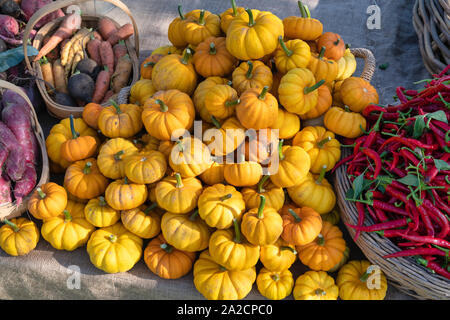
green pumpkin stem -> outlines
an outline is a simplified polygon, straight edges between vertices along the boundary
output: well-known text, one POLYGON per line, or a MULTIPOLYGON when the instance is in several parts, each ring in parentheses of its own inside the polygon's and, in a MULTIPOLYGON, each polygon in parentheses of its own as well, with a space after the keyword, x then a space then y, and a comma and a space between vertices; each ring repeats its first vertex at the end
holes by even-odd
POLYGON ((220 270, 225 272, 226 271, 228 270, 223 266, 221 264, 219 267, 220 270))
POLYGON ((293 52, 293 51, 287 48, 282 36, 279 36, 279 42, 281 47, 285 53, 288 57, 292 56, 293 52))
POLYGON ((191 221, 195 221, 197 219, 199 212, 199 210, 197 209, 189 216, 189 220, 191 221))
POLYGON ((325 244, 325 240, 322 234, 319 234, 317 237, 317 244, 323 246, 325 244))
POLYGON ((249 19, 249 21, 248 26, 251 27, 254 25, 254 19, 253 14, 251 9, 247 8, 244 10, 248 13, 249 19))
POLYGON ((212 42, 211 41, 210 46, 209 54, 214 55, 217 53, 217 52, 214 42, 212 42))
POLYGON ((124 179, 124 184, 127 185, 129 184, 128 177, 125 176, 124 179))
POLYGON ((301 15, 302 18, 309 18, 311 17, 310 13, 309 8, 300 1, 298 1, 298 5, 301 15))
POLYGON ((339 38, 334 42, 332 43, 337 46, 340 42, 341 39, 339 38))
POLYGON ((13 229, 14 232, 18 232, 20 229, 17 225, 7 219, 4 219, 3 222, 13 229))
POLYGON ((160 109, 162 112, 166 112, 168 111, 168 107, 162 100, 158 99, 154 100, 160 105, 160 109))
POLYGON ((175 173, 176 185, 177 188, 183 187, 183 183, 182 181, 181 174, 179 173, 175 173))
POLYGON ((185 18, 182 12, 182 5, 178 5, 178 12, 181 20, 185 20, 185 18))
POLYGON ((205 16, 205 11, 203 8, 200 12, 200 14, 198 22, 199 25, 205 25, 205 21, 204 14, 205 16))
POLYGON ((285 157, 282 151, 282 147, 284 142, 284 139, 280 139, 278 147, 279 157, 280 160, 284 160, 284 156, 285 157))
POLYGON ((102 206, 106 206, 107 204, 104 197, 102 196, 100 196, 99 199, 99 205, 102 206))
POLYGON ((176 143, 180 151, 180 152, 184 152, 184 147, 181 140, 178 140, 176 143))
POLYGON ((173 247, 166 243, 162 243, 160 246, 160 248, 164 250, 168 253, 171 253, 173 251, 173 247))
POLYGON ((264 218, 264 214, 263 214, 266 201, 266 197, 264 195, 260 195, 260 203, 258 209, 258 214, 257 212, 258 219, 262 219, 264 218))
POLYGON ((85 167, 83 169, 83 173, 86 174, 90 174, 91 172, 92 163, 91 162, 87 162, 85 165, 85 167))
POLYGON ((327 167, 327 165, 323 165, 320 172, 319 176, 316 181, 316 184, 321 184, 325 176, 326 171, 327 167))
POLYGON ((295 211, 291 208, 289 208, 288 211, 294 218, 296 222, 301 222, 301 219, 295 211))
POLYGON ((327 137, 319 142, 318 141, 317 147, 319 148, 323 148, 324 145, 328 142, 332 140, 332 138, 333 137, 329 136, 327 137))
POLYGON ((236 218, 234 218, 233 221, 234 226, 235 234, 234 242, 239 243, 241 243, 241 236, 240 231, 239 224, 236 218))
POLYGON ((40 187, 39 186, 36 190, 40 198, 43 199, 46 197, 46 194, 44 193, 40 187))
POLYGON ((71 114, 69 118, 70 120, 70 127, 72 135, 72 139, 76 139, 81 135, 77 132, 76 132, 74 124, 74 118, 72 114, 71 114))
POLYGON ((315 290, 315 294, 318 296, 322 296, 327 294, 326 293, 323 289, 319 288, 315 290))
POLYGON ((67 222, 72 221, 72 217, 69 211, 68 210, 64 210, 63 213, 65 217, 65 222, 67 222))
POLYGON ((269 87, 268 86, 264 86, 259 96, 257 97, 261 100, 264 100, 267 93, 269 89, 269 87))
POLYGON ((246 74, 246 78, 248 79, 252 78, 253 74, 252 76, 253 69, 253 65, 252 61, 248 60, 250 61, 247 61, 248 66, 248 70, 246 74))
POLYGON ((236 2, 235 0, 231 0, 231 5, 233 12, 232 16, 236 17, 237 15, 237 7, 236 2))
POLYGON ((234 106, 240 103, 240 99, 236 99, 238 100, 231 101, 227 101, 225 102, 225 106, 229 107, 234 106))
POLYGON ((266 191, 265 190, 263 187, 265 183, 270 177, 269 175, 266 175, 262 177, 258 183, 257 187, 257 191, 258 193, 262 193, 266 191))
POLYGON ((303 94, 308 94, 319 88, 319 87, 325 83, 325 80, 323 79, 321 80, 312 86, 310 87, 305 87, 303 91, 305 93, 303 94))
POLYGON ((218 118, 216 118, 213 116, 211 116, 211 120, 215 127, 219 129, 221 128, 221 125, 217 119, 218 118))
POLYGON ((145 69, 146 68, 150 66, 153 67, 156 63, 151 61, 144 64, 145 69))
POLYGON ((352 112, 350 109, 346 104, 344 107, 344 110, 347 112, 352 112))
POLYGON ((117 236, 113 234, 110 234, 109 237, 109 241, 112 241, 110 242, 115 243, 117 240, 117 236))
POLYGON ((232 194, 230 193, 228 194, 227 194, 219 198, 220 201, 224 201, 231 198, 232 196, 232 194))
POLYGON ((114 158, 116 161, 120 161, 121 159, 120 155, 121 157, 124 153, 124 150, 121 150, 119 151, 115 154, 114 153, 114 158))
POLYGON ((181 60, 181 63, 185 65, 187 65, 191 56, 192 56, 192 52, 190 48, 186 48, 185 52, 181 60))
POLYGON ((289 246, 282 246, 281 245, 280 250, 287 250, 291 251, 294 255, 297 255, 297 251, 293 248, 289 246))
POLYGON ((121 114, 122 112, 119 106, 114 100, 110 99, 109 102, 115 109, 117 114, 121 114))
POLYGON ((325 46, 322 46, 318 56, 318 59, 323 59, 325 52, 326 49, 325 46))
POLYGON ((280 277, 278 273, 274 273, 276 274, 272 274, 271 277, 273 281, 279 281, 280 279, 280 277))
POLYGON ((360 280, 360 281, 365 282, 366 282, 370 274, 367 269, 364 273, 364 274, 361 275, 360 280))
POLYGON ((159 205, 155 202, 154 202, 145 209, 142 211, 147 215, 159 205))

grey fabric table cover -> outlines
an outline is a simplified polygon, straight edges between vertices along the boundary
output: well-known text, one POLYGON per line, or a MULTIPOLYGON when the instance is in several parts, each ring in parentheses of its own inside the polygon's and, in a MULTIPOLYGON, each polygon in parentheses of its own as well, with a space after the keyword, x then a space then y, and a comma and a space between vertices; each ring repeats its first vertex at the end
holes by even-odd
MULTIPOLYGON (((0 299, 181 299, 204 299, 194 286, 192 272, 181 279, 173 280, 165 280, 158 277, 149 270, 142 259, 129 272, 116 274, 106 274, 93 266, 90 262, 85 246, 72 252, 54 250, 42 237, 36 249, 26 256, 12 258, 0 250, 0 299), (75 279, 79 275, 79 284, 75 279)), ((411 20, 412 9, 414 1, 406 0, 387 1, 349 0, 338 1, 332 0, 305 0, 311 11, 312 16, 321 20, 324 25, 324 31, 338 32, 353 48, 362 47, 370 49, 374 54, 378 64, 389 63, 389 67, 385 70, 377 69, 371 83, 379 90, 381 104, 392 103, 396 86, 414 88, 413 82, 429 76, 421 60, 416 37, 411 20), (377 4, 381 10, 381 29, 367 29, 366 22, 371 14, 366 12, 368 7, 377 4)), ((204 8, 215 13, 220 13, 230 7, 229 0, 184 0, 180 1, 134 0, 124 0, 132 12, 139 28, 141 50, 140 55, 141 60, 148 56, 154 48, 168 44, 167 31, 170 21, 177 16, 177 5, 182 3, 184 12, 199 8, 204 8)), ((271 11, 281 18, 292 15, 298 15, 297 0, 237 0, 238 6, 271 11)), ((129 18, 117 8, 113 8, 98 1, 97 10, 122 24, 128 22, 129 18)), ((351 259, 365 259, 363 255, 350 238, 344 226, 340 224, 340 228, 344 233, 351 250, 351 259)), ((39 117, 46 135, 58 120, 51 117, 46 112, 40 112, 39 117)), ((386 299, 412 299, 390 285, 386 299)), ((298 260, 291 269, 295 279, 307 270, 298 260)), ((246 299, 265 299, 257 290, 255 283, 253 289, 246 299)), ((356 75, 362 71, 362 61, 358 61, 359 65, 356 75)), ((61 176, 53 176, 52 181, 61 182, 61 176)), ((148 242, 144 241, 144 249, 148 242)))

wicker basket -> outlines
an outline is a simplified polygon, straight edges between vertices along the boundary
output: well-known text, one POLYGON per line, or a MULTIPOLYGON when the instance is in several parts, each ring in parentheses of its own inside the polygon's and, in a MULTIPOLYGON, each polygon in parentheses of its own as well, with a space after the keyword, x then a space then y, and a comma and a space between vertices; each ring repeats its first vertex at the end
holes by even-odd
MULTIPOLYGON (((435 300, 450 299, 450 281, 440 275, 432 274, 424 267, 417 264, 412 257, 404 257, 392 259, 384 259, 382 256, 403 250, 397 246, 389 239, 372 232, 361 232, 359 237, 355 242, 371 263, 379 266, 386 276, 390 284, 394 285, 400 291, 419 299, 431 299, 435 300)), ((337 195, 338 203, 341 213, 341 217, 344 223, 356 225, 358 220, 358 212, 354 202, 346 201, 345 198, 346 192, 350 189, 352 185, 346 173, 347 169, 347 165, 343 165, 336 169, 334 177, 334 185, 337 195)), ((347 148, 342 151, 342 157, 350 156, 351 151, 347 148)), ((347 227, 348 231, 353 238, 356 232, 353 228, 347 227)), ((367 215, 368 225, 375 224, 373 220, 367 215)))
MULTIPOLYGON (((50 177, 48 160, 44 134, 39 122, 33 106, 27 95, 18 87, 6 81, 0 80, 0 88, 9 89, 20 95, 29 104, 33 116, 31 119, 32 129, 35 134, 40 150, 40 158, 39 169, 36 170, 38 178, 36 188, 48 182, 50 177)), ((3 205, 0 205, 0 220, 13 218, 23 215, 21 214, 27 210, 27 204, 31 194, 25 197, 19 206, 15 202, 3 205)))
MULTIPOLYGON (((81 4, 90 0, 62 0, 50 3, 39 10, 32 16, 28 23, 24 32, 24 37, 23 46, 25 57, 25 62, 29 71, 39 79, 43 78, 39 62, 35 62, 31 64, 27 55, 27 48, 26 44, 31 31, 36 23, 44 16, 50 12, 73 5, 81 4)), ((129 84, 130 86, 139 80, 139 37, 137 25, 128 7, 119 0, 102 0, 112 4, 123 10, 129 16, 134 28, 134 47, 131 43, 129 39, 125 41, 133 67, 132 75, 129 84)), ((84 107, 74 107, 62 105, 55 102, 48 93, 44 81, 37 81, 38 88, 46 104, 48 112, 53 116, 60 119, 69 117, 71 114, 75 117, 80 117, 84 107)), ((40 49, 45 35, 53 33, 65 17, 61 17, 44 25, 36 34, 33 41, 33 47, 40 49)), ((82 26, 96 28, 99 20, 104 16, 98 15, 82 15, 82 26)), ((114 21, 116 27, 121 27, 118 23, 114 21)))
POLYGON ((418 37, 420 50, 424 64, 428 71, 432 74, 437 74, 447 66, 450 62, 450 49, 449 45, 450 39, 450 33, 449 29, 450 21, 450 3, 446 0, 416 0, 413 10, 413 25, 418 37))

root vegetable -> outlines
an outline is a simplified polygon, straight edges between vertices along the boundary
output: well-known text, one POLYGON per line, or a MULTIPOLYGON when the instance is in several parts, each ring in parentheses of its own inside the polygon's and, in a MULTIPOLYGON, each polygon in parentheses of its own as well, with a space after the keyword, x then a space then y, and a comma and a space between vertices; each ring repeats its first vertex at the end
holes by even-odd
POLYGON ((85 58, 80 61, 76 66, 76 70, 82 73, 89 75, 92 79, 96 79, 97 76, 99 72, 99 67, 97 63, 92 59, 91 59, 86 56, 85 57, 85 58))
POLYGON ((17 21, 17 20, 10 16, 6 15, 0 14, 0 35, 1 35, 7 38, 14 38, 19 32, 19 25, 17 21))
POLYGON ((27 163, 26 166, 22 179, 21 179, 15 183, 14 191, 13 191, 17 206, 18 204, 19 206, 22 202, 23 198, 27 196, 33 189, 36 185, 37 178, 37 174, 34 165, 30 163, 27 163))
POLYGON ((67 79, 65 76, 64 68, 61 64, 60 58, 53 63, 53 76, 55 85, 55 89, 60 92, 62 92, 67 94, 68 93, 67 86, 67 79))
POLYGON ((26 168, 25 164, 26 164, 24 156, 24 151, 21 145, 17 144, 14 149, 10 150, 8 157, 6 161, 6 172, 10 179, 14 181, 19 181, 23 176, 26 168))
POLYGON ((56 92, 55 97, 55 102, 62 105, 67 106, 77 107, 78 105, 70 95, 62 92, 56 92))
MULTIPOLYGON (((27 21, 31 18, 34 13, 44 6, 52 2, 52 0, 21 0, 21 8, 24 14, 27 21)), ((36 23, 35 28, 39 29, 41 27, 47 23, 53 20, 64 16, 63 10, 59 9, 48 14, 42 18, 36 23)))
POLYGON ((117 32, 117 28, 113 21, 112 21, 108 18, 104 17, 100 19, 98 23, 98 28, 100 35, 101 33, 102 38, 106 40, 107 39, 113 34, 116 32, 117 32))
POLYGON ((88 42, 87 47, 87 51, 89 55, 90 58, 96 62, 98 66, 102 65, 102 60, 101 60, 99 48, 102 41, 98 39, 94 38, 91 37, 91 40, 88 42))
POLYGON ((82 28, 71 38, 69 42, 66 43, 62 51, 61 56, 61 64, 64 66, 71 63, 76 53, 77 52, 73 50, 73 47, 77 45, 82 38, 89 34, 90 30, 86 28, 82 28))
POLYGON ((125 40, 127 39, 134 34, 134 29, 133 27, 129 22, 121 27, 114 33, 109 37, 107 41, 113 46, 119 42, 121 40, 125 40))
POLYGON ((70 94, 74 99, 78 99, 86 103, 91 102, 94 90, 94 82, 91 77, 86 74, 82 73, 76 73, 70 77, 68 83, 68 90, 70 94))
POLYGON ((0 176, 0 205, 13 202, 12 201, 11 196, 11 190, 10 192, 11 186, 11 182, 3 177, 4 176, 0 176))
POLYGON ((2 2, 1 0, 0 11, 1 13, 7 15, 11 16, 15 18, 19 18, 21 14, 21 9, 18 3, 17 3, 12 0, 3 0, 2 2))
POLYGON ((100 72, 97 77, 95 85, 95 89, 92 101, 95 103, 99 103, 104 99, 105 95, 109 88, 110 78, 111 80, 111 75, 107 67, 104 67, 104 70, 100 71, 100 72))
POLYGON ((129 79, 132 69, 132 64, 131 60, 127 54, 119 59, 116 69, 114 73, 111 78, 112 86, 111 86, 114 92, 117 93, 124 87, 128 84, 129 79))
MULTIPOLYGON (((2 145, 0 143, 0 168, 2 168, 6 161, 9 153, 8 149, 2 145)), ((0 172, 1 174, 1 169, 0 172)))
POLYGON ((114 98, 115 94, 113 90, 108 90, 103 98, 103 100, 101 102, 102 104, 108 102, 110 99, 115 100, 114 98))
POLYGON ((48 84, 46 84, 47 90, 48 92, 52 92, 54 90, 55 86, 53 75, 52 64, 45 56, 40 60, 41 71, 43 76, 43 80, 47 82, 48 84), (51 87, 48 85, 49 83, 51 87))
POLYGON ((100 58, 101 56, 102 66, 107 66, 109 71, 112 75, 114 72, 114 53, 111 44, 107 41, 102 41, 99 48, 100 58))
POLYGON ((114 65, 116 68, 119 59, 123 56, 127 54, 128 52, 127 48, 125 44, 124 40, 120 40, 118 43, 113 46, 114 58, 114 65))

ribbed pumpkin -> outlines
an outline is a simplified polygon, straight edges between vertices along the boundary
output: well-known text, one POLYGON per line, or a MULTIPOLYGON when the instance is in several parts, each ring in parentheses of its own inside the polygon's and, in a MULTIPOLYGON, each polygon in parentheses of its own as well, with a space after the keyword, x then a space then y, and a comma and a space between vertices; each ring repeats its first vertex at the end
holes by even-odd
POLYGON ((224 165, 225 164, 214 161, 211 166, 207 169, 201 174, 199 176, 200 179, 204 184, 212 186, 213 185, 222 183, 225 181, 224 174, 224 165))
POLYGON ((298 246, 296 247, 300 261, 311 269, 317 271, 327 271, 333 268, 336 264, 340 262, 344 255, 344 252, 346 248, 346 244, 342 233, 338 227, 333 225, 326 221, 322 221, 322 229, 316 239, 306 245, 298 246))
POLYGON ((212 159, 208 147, 200 140, 194 137, 189 137, 177 141, 173 147, 169 159, 170 167, 176 172, 180 173, 183 178, 190 177, 196 177, 202 173, 212 165, 212 159))
POLYGON ((281 209, 285 201, 285 194, 283 188, 278 187, 269 180, 270 176, 265 174, 261 179, 257 185, 252 187, 246 187, 242 188, 241 192, 244 199, 246 208, 248 209, 255 208, 259 208, 261 200, 260 195, 264 196, 266 200, 266 206, 273 208, 277 211, 281 209))
POLYGON ((321 79, 317 80, 309 69, 303 68, 296 68, 291 70, 282 77, 278 90, 279 100, 282 106, 288 111, 300 115, 304 114, 316 107, 318 99, 318 93, 317 88, 324 83, 321 79))
POLYGON ((208 248, 211 231, 207 224, 198 216, 198 209, 192 213, 188 214, 176 214, 171 212, 167 212, 162 216, 161 223, 161 230, 164 237, 169 244, 179 250, 191 252, 201 251, 208 248))
POLYGON ((287 243, 295 245, 305 245, 313 241, 319 234, 322 228, 322 220, 319 214, 311 208, 306 207, 300 208, 296 208, 295 206, 287 204, 282 208, 281 215, 283 222, 283 232, 281 236, 287 243))
POLYGON ((255 267, 250 267, 246 269, 238 270, 229 270, 214 260, 207 249, 200 254, 200 255, 193 267, 194 284, 197 290, 208 300, 239 300, 245 298, 251 291, 256 278, 256 274, 255 267))
POLYGON ((218 119, 226 119, 234 115, 235 111, 235 107, 240 103, 240 98, 239 100, 238 94, 235 89, 228 85, 224 84, 217 84, 208 90, 204 98, 204 105, 210 116, 213 116, 218 119))
POLYGON ((241 7, 237 7, 236 2, 235 0, 231 0, 231 7, 220 14, 221 22, 221 29, 224 34, 226 34, 229 26, 232 21, 235 18, 240 14, 245 11, 245 8, 241 7))
POLYGON ((126 139, 120 138, 113 138, 115 139, 110 139, 100 147, 99 154, 97 158, 97 162, 100 172, 106 177, 112 179, 119 179, 125 177, 125 172, 124 159, 128 156, 138 152, 138 148, 130 141, 126 139))
POLYGON ((280 271, 285 270, 290 268, 296 260, 297 256, 297 253, 294 246, 290 244, 285 241, 280 237, 275 243, 263 246, 261 246, 260 251, 260 260, 264 267, 269 270, 276 271, 280 271))
POLYGON ((260 195, 260 199, 261 199, 259 207, 251 209, 242 216, 241 229, 242 233, 250 243, 261 246, 275 243, 281 235, 283 231, 283 221, 280 215, 274 208, 265 206, 265 196, 260 195))
POLYGON ((308 65, 311 58, 311 53, 309 45, 305 41, 298 39, 291 40, 284 42, 282 38, 283 37, 279 37, 279 46, 274 53, 274 60, 278 71, 282 73, 286 73, 290 70, 296 68, 306 68, 308 65))
POLYGON ((339 80, 343 80, 352 76, 356 69, 357 65, 356 59, 349 48, 346 48, 346 49, 342 58, 341 58, 337 61, 338 67, 338 73, 336 78, 337 82, 339 80))
POLYGON ((58 216, 44 220, 41 229, 41 233, 44 239, 52 245, 56 249, 61 250, 72 251, 81 246, 87 243, 91 235, 95 231, 95 226, 85 219, 84 209, 86 205, 69 200, 63 213, 58 216))
POLYGON ((100 113, 103 109, 103 106, 99 104, 91 102, 91 103, 86 104, 83 109, 82 116, 82 118, 88 126, 92 128, 97 130, 98 128, 98 118, 100 114, 100 113))
POLYGON ((123 225, 127 229, 134 234, 144 239, 149 239, 153 238, 159 234, 161 230, 161 220, 159 216, 154 210, 158 204, 154 203, 152 205, 121 211, 120 218, 123 225))
POLYGON ((183 26, 184 30, 184 38, 188 44, 195 46, 199 45, 201 42, 210 37, 217 37, 221 34, 220 23, 220 18, 219 16, 208 11, 203 9, 201 10, 194 10, 187 16, 183 26))
POLYGON ((166 172, 167 168, 167 164, 166 160, 164 156, 161 152, 153 150, 144 151, 130 155, 124 158, 125 176, 132 182, 139 184, 149 184, 158 181, 163 178, 166 172))
POLYGON ((142 114, 142 121, 148 133, 152 136, 160 140, 171 140, 172 135, 175 131, 180 132, 179 135, 183 135, 183 129, 189 129, 193 124, 195 114, 195 110, 191 98, 185 93, 176 89, 158 92, 145 102, 142 114))
POLYGON ((72 138, 67 140, 61 144, 61 156, 65 161, 69 162, 73 162, 91 157, 96 153, 97 149, 97 141, 96 137, 92 136, 80 136, 76 131, 74 125, 74 120, 73 115, 70 115, 70 125, 72 136, 72 138))
POLYGON ((232 76, 232 85, 240 95, 246 90, 250 88, 257 88, 261 89, 266 86, 267 86, 271 89, 273 82, 273 76, 270 68, 262 62, 257 60, 253 61, 248 60, 248 61, 241 62, 239 66, 233 71, 232 76))
POLYGON ((17 256, 25 255, 32 251, 36 246, 39 240, 40 234, 39 230, 36 224, 32 221, 22 217, 7 219, 2 220, 5 224, 0 228, 0 246, 8 255, 17 256))
POLYGON ((241 235, 239 223, 236 219, 233 220, 234 228, 234 232, 232 228, 223 230, 219 229, 213 232, 210 238, 209 245, 209 249, 212 259, 217 263, 229 270, 235 271, 248 269, 254 267, 258 261, 260 248, 258 245, 254 245, 250 243, 241 235))
MULTIPOLYGON (((287 111, 282 108, 279 108, 277 114, 277 119, 275 123, 269 128, 274 129, 278 129, 278 137, 281 139, 290 139, 294 137, 296 133, 300 130, 301 124, 300 119, 298 115, 287 111)), ((319 87, 319 91, 323 87, 319 87)), ((319 98, 320 101, 320 95, 319 98)))
POLYGON ((276 98, 268 92, 269 87, 265 85, 262 89, 254 88, 250 88, 244 91, 240 97, 240 101, 236 106, 236 116, 243 126, 248 129, 254 129, 256 130, 268 128, 274 124, 277 118, 278 108, 278 103, 276 98))
POLYGON ((205 78, 213 76, 217 76, 222 77, 231 74, 238 60, 228 52, 225 41, 226 41, 225 37, 208 37, 198 45, 193 56, 193 63, 197 73, 205 78))
POLYGON ((219 229, 226 229, 233 226, 233 219, 241 220, 240 219, 245 210, 245 203, 241 193, 234 188, 233 186, 221 184, 217 184, 205 188, 200 196, 198 200, 198 208, 200 217, 211 227, 219 229))
POLYGON ((177 279, 182 277, 187 274, 191 270, 196 257, 196 253, 178 250, 166 242, 162 234, 160 234, 150 241, 144 251, 143 257, 146 265, 151 271, 160 277, 166 279, 177 279))
MULTIPOLYGON (((256 162, 252 161, 245 161, 245 159, 240 159, 241 161, 234 163, 225 163, 224 174, 225 180, 230 184, 237 187, 253 186, 258 183, 263 174, 263 170, 260 164, 256 162)), ((245 157, 244 155, 241 156, 245 157)))
POLYGON ((160 140, 146 133, 143 135, 132 140, 133 144, 137 147, 140 152, 153 151, 158 151, 159 146, 160 144, 160 140))
POLYGON ((261 294, 263 296, 271 300, 281 300, 285 298, 291 294, 294 284, 294 280, 291 272, 287 269, 279 271, 272 271, 265 268, 261 268, 257 277, 256 281, 258 290, 261 294))
POLYGON ((300 146, 307 152, 311 160, 311 166, 310 170, 312 173, 319 174, 324 166, 326 167, 326 171, 330 171, 339 160, 341 156, 340 143, 335 137, 334 133, 325 129, 324 127, 318 126, 309 126, 304 128, 296 134, 292 142, 292 145, 300 146))
POLYGON ((213 122, 217 128, 212 128, 204 132, 203 136, 203 140, 210 150, 212 155, 217 156, 224 156, 233 152, 244 142, 245 138, 245 128, 241 124, 237 118, 233 117, 228 118, 221 124, 216 118, 212 117, 213 122))
POLYGON ((240 60, 258 59, 263 57, 268 54, 272 53, 276 48, 278 44, 278 37, 284 35, 283 24, 281 20, 271 12, 247 9, 239 15, 230 24, 227 31, 226 44, 228 51, 234 56, 240 60))
POLYGON ((361 112, 367 105, 372 104, 379 104, 379 97, 377 92, 375 88, 366 80, 362 78, 358 77, 349 77, 343 81, 339 89, 340 96, 344 105, 348 106, 351 111, 356 112, 361 112))
POLYGON ((325 47, 325 57, 333 60, 337 61, 343 57, 345 52, 346 47, 344 42, 342 38, 339 34, 331 32, 324 32, 317 40, 317 46, 320 48, 325 47))
POLYGON ((105 191, 109 182, 107 178, 103 176, 99 169, 95 158, 89 158, 89 159, 77 161, 69 166, 66 171, 64 178, 64 185, 67 191, 74 196, 81 199, 90 199, 102 195, 105 191))
POLYGON ((144 79, 151 80, 152 76, 153 67, 161 58, 165 56, 166 55, 158 54, 152 54, 144 60, 141 64, 140 69, 140 80, 144 79))
POLYGON ((301 119, 305 120, 317 118, 321 116, 327 111, 329 110, 332 105, 333 100, 332 97, 330 89, 325 85, 321 85, 317 90, 318 94, 318 98, 316 106, 306 113, 301 115, 300 116, 301 119))
POLYGON ((136 208, 143 204, 147 200, 148 192, 146 187, 144 184, 140 184, 130 183, 126 177, 123 179, 117 180, 109 184, 105 192, 105 198, 107 202, 113 209, 120 210, 128 210, 136 208))
POLYGON ((184 52, 183 56, 176 54, 167 55, 157 62, 153 68, 152 73, 152 82, 155 89, 159 91, 164 90, 177 89, 189 95, 193 93, 197 84, 197 75, 191 58, 192 54, 192 50, 188 48, 184 52))
POLYGON ((308 271, 296 278, 295 285, 293 291, 293 295, 295 300, 337 300, 339 292, 339 288, 335 283, 334 279, 325 272, 323 271, 308 271))
POLYGON ((323 27, 322 23, 318 20, 311 17, 308 7, 298 0, 298 4, 300 11, 301 16, 289 16, 283 19, 284 32, 286 37, 290 39, 314 40, 320 37, 323 31, 323 27))
POLYGON ((160 181, 158 183, 155 190, 155 194, 158 206, 172 213, 188 213, 193 210, 197 205, 198 198, 202 192, 202 184, 197 178, 193 177, 183 179, 179 173, 175 173, 174 176, 167 176, 160 181))
POLYGON ((131 86, 129 99, 130 103, 135 104, 141 106, 143 106, 146 100, 152 96, 156 91, 151 80, 149 79, 141 79, 131 86))
POLYGON ((106 136, 110 138, 116 138, 120 137, 125 138, 130 138, 139 132, 143 127, 141 116, 142 110, 139 106, 132 104, 124 104, 118 105, 112 100, 110 100, 111 106, 105 107, 100 113, 98 121, 98 126, 101 132, 106 136))
POLYGON ((245 159, 249 161, 254 161, 260 163, 261 165, 265 165, 269 164, 274 152, 279 142, 278 136, 276 131, 269 128, 257 130, 250 129, 246 131, 246 139, 239 149, 240 152, 245 151, 245 159))
POLYGON ((187 15, 185 16, 182 11, 182 6, 178 4, 178 12, 179 16, 172 20, 168 28, 168 38, 171 43, 176 47, 180 47, 178 48, 184 47, 188 44, 186 40, 185 39, 185 32, 184 23, 186 20, 186 16, 188 16, 192 13, 185 14, 187 15))
POLYGON ((32 194, 27 204, 27 208, 30 213, 37 219, 45 219, 57 216, 62 213, 66 206, 67 205, 68 197, 66 190, 61 186, 53 182, 49 182, 44 184, 37 188, 32 194))
POLYGON ((331 211, 334 207, 336 203, 336 197, 333 188, 330 184, 324 177, 325 169, 323 169, 320 175, 314 175, 309 172, 305 179, 300 182, 302 183, 286 189, 292 201, 301 207, 309 207, 321 214, 325 214, 331 211))
POLYGON ((328 84, 335 80, 337 76, 338 72, 338 65, 336 61, 329 59, 325 58, 324 54, 326 50, 325 47, 321 47, 319 53, 312 53, 310 61, 307 67, 313 73, 315 78, 317 81, 324 80, 328 84))
POLYGON ((87 251, 91 262, 94 266, 103 271, 109 273, 116 273, 129 271, 140 260, 142 253, 143 240, 129 231, 119 222, 114 225, 96 230, 91 236, 87 244, 87 251))
POLYGON ((360 136, 363 134, 363 130, 366 130, 366 119, 360 114, 356 112, 352 112, 338 107, 332 107, 325 113, 324 120, 324 124, 326 128, 334 133, 342 136, 348 138, 355 138, 360 136))
POLYGON ((193 100, 196 111, 203 121, 210 123, 212 123, 211 116, 205 106, 205 96, 209 89, 213 87, 218 84, 226 84, 230 81, 224 78, 218 77, 209 77, 199 83, 193 94, 193 100))
POLYGON ((105 200, 104 196, 101 196, 97 198, 90 199, 84 208, 84 213, 86 220, 96 227, 105 227, 110 226, 114 224, 120 220, 120 212, 110 207, 105 200))

